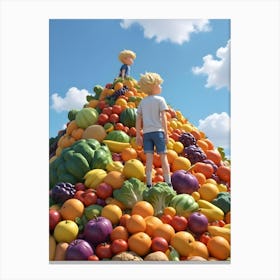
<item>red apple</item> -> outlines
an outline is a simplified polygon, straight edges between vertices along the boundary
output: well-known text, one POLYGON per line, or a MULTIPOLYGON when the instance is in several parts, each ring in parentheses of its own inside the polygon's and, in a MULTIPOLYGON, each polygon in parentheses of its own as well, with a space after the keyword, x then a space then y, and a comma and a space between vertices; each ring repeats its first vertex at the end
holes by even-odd
POLYGON ((182 231, 186 230, 188 223, 188 222, 187 218, 186 218, 182 216, 175 215, 172 219, 170 224, 174 229, 176 231, 182 231))
POLYGON ((157 236, 159 237, 154 237, 152 240, 151 247, 152 251, 161 251, 165 253, 167 250, 169 245, 167 241, 167 240, 162 237, 157 236))
POLYGON ((54 209, 50 209, 49 212, 49 227, 50 231, 54 230, 55 226, 61 221, 61 217, 60 212, 54 209))

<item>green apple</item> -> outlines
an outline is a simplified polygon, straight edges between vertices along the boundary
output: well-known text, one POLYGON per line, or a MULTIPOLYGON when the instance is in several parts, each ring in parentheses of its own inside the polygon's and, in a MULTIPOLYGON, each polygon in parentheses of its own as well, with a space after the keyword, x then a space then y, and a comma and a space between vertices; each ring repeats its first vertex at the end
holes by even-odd
POLYGON ((76 239, 78 235, 79 230, 78 226, 74 221, 68 220, 62 220, 64 221, 60 221, 55 227, 54 232, 54 237, 57 242, 65 242, 69 243, 76 239))

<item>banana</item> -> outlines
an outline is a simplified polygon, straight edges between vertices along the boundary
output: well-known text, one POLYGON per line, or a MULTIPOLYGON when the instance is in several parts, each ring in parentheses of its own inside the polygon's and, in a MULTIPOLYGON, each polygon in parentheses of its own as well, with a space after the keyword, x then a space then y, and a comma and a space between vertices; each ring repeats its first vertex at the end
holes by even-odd
POLYGON ((221 227, 217 226, 211 226, 209 225, 207 230, 210 234, 212 236, 219 236, 224 237, 230 244, 231 236, 231 232, 230 228, 221 227))
POLYGON ((205 200, 199 199, 197 202, 200 208, 199 207, 199 211, 203 214, 208 218, 209 222, 212 222, 216 220, 223 220, 224 218, 224 213, 220 208, 205 200))
POLYGON ((113 161, 109 162, 106 166, 106 169, 108 172, 113 171, 118 171, 122 172, 123 168, 124 168, 123 164, 119 161, 113 161))
POLYGON ((119 153, 123 151, 122 150, 126 148, 131 147, 131 144, 129 143, 120 142, 111 140, 103 140, 103 143, 106 144, 111 152, 119 153))

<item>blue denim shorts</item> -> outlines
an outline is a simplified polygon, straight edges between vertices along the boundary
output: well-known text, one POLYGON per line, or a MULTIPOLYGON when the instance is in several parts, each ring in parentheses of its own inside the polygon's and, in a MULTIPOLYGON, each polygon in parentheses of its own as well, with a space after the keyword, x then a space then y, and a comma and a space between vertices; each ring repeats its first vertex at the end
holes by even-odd
POLYGON ((157 132, 153 132, 145 133, 143 136, 143 140, 144 152, 147 153, 154 153, 154 147, 156 147, 157 154, 166 153, 165 135, 163 131, 155 131, 157 132))

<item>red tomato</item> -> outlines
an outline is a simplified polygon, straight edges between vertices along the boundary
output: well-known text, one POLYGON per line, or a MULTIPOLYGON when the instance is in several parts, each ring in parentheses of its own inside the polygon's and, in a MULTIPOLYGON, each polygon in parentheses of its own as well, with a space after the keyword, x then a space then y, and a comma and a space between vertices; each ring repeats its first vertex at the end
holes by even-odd
POLYGON ((106 114, 103 113, 99 114, 98 119, 98 124, 103 125, 107 122, 108 122, 109 118, 110 117, 106 114))
POLYGON ((85 191, 81 190, 79 190, 75 192, 74 197, 75 198, 79 200, 83 203, 84 203, 84 195, 85 191))
POLYGON ((113 192, 113 190, 112 186, 104 182, 100 184, 99 184, 96 189, 96 195, 100 198, 105 199, 111 196, 113 192))
POLYGON ((223 227, 226 223, 224 222, 226 221, 221 220, 217 220, 212 222, 211 221, 210 225, 215 226, 223 227))
POLYGON ((170 224, 175 230, 176 231, 182 231, 186 230, 188 224, 188 220, 185 217, 176 215, 172 218, 172 220, 170 224))
POLYGON ((130 129, 129 127, 128 135, 132 137, 136 137, 136 128, 135 127, 131 127, 130 129))
POLYGON ((118 130, 122 130, 123 132, 124 128, 124 125, 122 123, 118 122, 115 124, 115 129, 118 130))
POLYGON ((162 237, 157 236, 159 237, 155 237, 152 239, 151 248, 153 252, 157 251, 166 252, 168 248, 169 244, 168 244, 167 240, 162 237))
POLYGON ((112 107, 110 106, 108 107, 103 108, 102 113, 107 114, 109 117, 112 113, 112 107))
POLYGON ((103 100, 99 100, 98 107, 102 110, 106 107, 108 107, 108 104, 103 100))
POLYGON ((115 113, 112 113, 109 118, 109 121, 113 123, 115 123, 119 122, 119 115, 115 113))
POLYGON ((163 214, 160 218, 162 222, 166 224, 170 224, 172 220, 172 216, 168 214, 163 214))
POLYGON ((113 255, 115 255, 119 253, 124 252, 128 250, 128 245, 127 241, 126 241, 122 239, 115 239, 111 244, 111 250, 113 255))
POLYGON ((88 260, 91 261, 99 261, 99 260, 98 256, 94 255, 92 255, 88 257, 88 260))
POLYGON ((112 113, 115 113, 119 115, 122 111, 123 110, 121 106, 116 104, 112 106, 112 113))
POLYGON ((206 246, 208 242, 211 238, 210 234, 208 232, 204 232, 204 233, 200 235, 199 240, 201 242, 205 244, 206 246))
POLYGON ((106 243, 101 243, 97 245, 95 250, 95 254, 101 259, 107 258, 111 258, 112 256, 111 245, 106 243))

